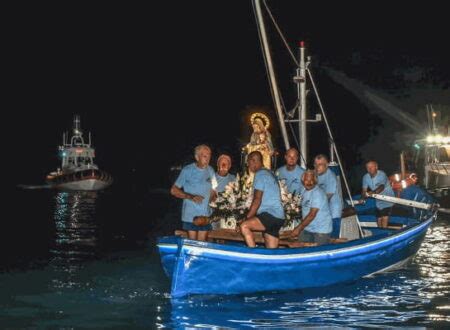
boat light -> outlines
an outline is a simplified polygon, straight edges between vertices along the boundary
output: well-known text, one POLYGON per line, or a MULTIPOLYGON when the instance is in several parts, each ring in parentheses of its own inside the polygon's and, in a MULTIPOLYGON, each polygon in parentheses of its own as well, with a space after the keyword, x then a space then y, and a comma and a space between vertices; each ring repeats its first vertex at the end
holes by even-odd
POLYGON ((402 189, 405 189, 407 187, 407 183, 406 180, 402 180, 401 183, 402 189))
POLYGON ((81 149, 77 148, 76 151, 76 153, 82 153, 83 151, 83 149, 81 149))
POLYGON ((418 149, 420 149, 420 145, 416 143, 413 145, 416 149, 420 150, 418 149))
POLYGON ((450 138, 448 137, 443 137, 440 135, 428 135, 426 139, 428 143, 446 143, 448 140, 450 143, 450 138))

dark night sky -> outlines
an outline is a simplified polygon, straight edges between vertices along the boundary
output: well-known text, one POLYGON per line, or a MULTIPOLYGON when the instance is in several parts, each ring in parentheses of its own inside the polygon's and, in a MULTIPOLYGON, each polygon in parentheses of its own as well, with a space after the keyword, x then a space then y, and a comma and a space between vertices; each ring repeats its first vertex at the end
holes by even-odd
MULTIPOLYGON (((167 185, 168 166, 186 161, 194 145, 202 141, 211 144, 216 152, 222 150, 234 152, 240 144, 242 117, 248 105, 272 105, 250 1, 174 1, 156 2, 146 7, 127 5, 111 6, 74 3, 63 5, 9 8, 3 51, 7 55, 4 61, 6 86, 3 110, 4 141, 8 141, 8 169, 25 173, 19 177, 11 177, 12 183, 40 183, 47 172, 57 167, 56 149, 63 131, 70 128, 73 114, 80 114, 84 129, 92 131, 100 168, 110 171, 119 183, 138 182, 142 186, 167 185)), ((442 7, 414 8, 410 4, 398 11, 377 2, 364 3, 352 8, 329 8, 322 2, 313 7, 302 1, 269 1, 270 6, 293 47, 298 40, 306 40, 314 57, 314 66, 325 107, 341 102, 346 107, 352 107, 362 118, 350 121, 338 113, 330 112, 331 122, 346 156, 354 158, 348 162, 355 166, 359 146, 367 142, 373 125, 382 127, 382 122, 361 105, 351 94, 329 80, 320 70, 321 63, 336 68, 362 81, 382 85, 396 68, 418 65, 430 68, 440 83, 450 80, 448 41, 448 24, 443 16, 446 12, 442 7), (356 52, 364 60, 355 70, 351 61, 356 52)), ((276 64, 283 93, 289 107, 294 103, 295 89, 290 76, 294 68, 278 40, 273 37, 276 64)), ((318 138, 311 142, 316 151, 327 151, 318 138)), ((317 125, 312 136, 320 136, 317 125)))

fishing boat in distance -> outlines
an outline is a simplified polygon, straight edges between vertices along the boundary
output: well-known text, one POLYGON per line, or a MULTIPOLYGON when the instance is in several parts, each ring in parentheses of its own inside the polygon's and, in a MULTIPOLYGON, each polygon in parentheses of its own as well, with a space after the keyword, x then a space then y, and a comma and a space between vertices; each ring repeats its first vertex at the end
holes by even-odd
POLYGON ((77 114, 74 118, 72 135, 68 141, 68 133, 63 133, 63 144, 58 147, 58 155, 61 159, 61 167, 47 175, 46 181, 50 187, 63 190, 84 191, 95 191, 104 189, 110 185, 113 181, 112 177, 107 173, 99 169, 94 162, 95 154, 95 150, 92 146, 90 132, 88 142, 86 144, 80 126, 80 118, 77 114))
MULTIPOLYGON (((253 0, 257 22, 278 119, 286 150, 290 147, 286 124, 297 123, 299 130, 298 140, 302 166, 306 167, 308 159, 306 125, 308 121, 318 121, 323 119, 330 141, 330 158, 336 166, 346 190, 352 212, 342 215, 338 237, 328 244, 317 246, 305 244, 301 247, 290 243, 288 234, 280 237, 280 249, 268 249, 263 247, 262 235, 255 235, 256 242, 260 244, 255 248, 246 247, 240 234, 222 231, 223 235, 213 232, 208 242, 198 241, 175 235, 160 238, 157 244, 163 269, 171 281, 171 297, 176 298, 196 294, 237 294, 270 291, 293 290, 322 287, 351 282, 367 276, 402 267, 411 260, 419 249, 427 231, 437 215, 437 206, 391 197, 391 202, 404 202, 404 205, 417 207, 426 210, 422 218, 399 217, 391 216, 388 228, 377 227, 375 214, 366 214, 353 200, 333 135, 318 93, 305 53, 306 48, 303 42, 299 45, 299 60, 295 59, 297 68, 294 80, 297 84, 298 98, 296 102, 297 119, 287 115, 283 108, 271 60, 271 54, 265 27, 262 3, 267 4, 260 0, 253 0), (316 115, 316 120, 308 119, 306 102, 307 82, 315 93, 321 113, 316 115)), ((373 197, 382 199, 386 196, 373 195, 373 197)))
POLYGON ((435 122, 439 112, 434 110, 433 105, 427 106, 428 128, 428 134, 426 138, 415 141, 414 145, 415 149, 414 162, 414 166, 423 178, 423 185, 428 191, 437 197, 449 196, 450 184, 450 136, 448 132, 448 122, 444 125, 439 125, 435 122))

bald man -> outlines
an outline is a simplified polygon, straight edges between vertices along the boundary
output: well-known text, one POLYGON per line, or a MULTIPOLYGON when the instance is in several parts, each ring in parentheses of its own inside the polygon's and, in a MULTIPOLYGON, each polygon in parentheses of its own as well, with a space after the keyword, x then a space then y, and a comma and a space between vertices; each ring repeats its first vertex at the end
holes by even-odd
POLYGON ((329 243, 330 235, 332 231, 332 217, 327 196, 324 190, 319 187, 318 182, 318 178, 316 172, 311 170, 306 170, 302 176, 302 181, 305 188, 305 191, 302 196, 302 221, 291 233, 291 238, 298 238, 302 242, 315 243, 320 245, 329 243))
POLYGON ((254 151, 249 154, 247 159, 248 169, 255 174, 253 185, 253 199, 247 215, 246 220, 241 223, 239 228, 248 247, 256 247, 253 231, 263 232, 266 248, 277 248, 279 243, 279 231, 284 223, 284 210, 282 205, 280 189, 278 181, 272 172, 263 167, 263 155, 258 151, 254 151))
POLYGON ((304 187, 301 181, 302 174, 304 173, 305 169, 304 169, 298 165, 299 155, 298 149, 291 148, 286 151, 285 156, 285 165, 277 169, 276 175, 279 180, 284 180, 286 184, 287 188, 290 193, 302 194, 304 187))

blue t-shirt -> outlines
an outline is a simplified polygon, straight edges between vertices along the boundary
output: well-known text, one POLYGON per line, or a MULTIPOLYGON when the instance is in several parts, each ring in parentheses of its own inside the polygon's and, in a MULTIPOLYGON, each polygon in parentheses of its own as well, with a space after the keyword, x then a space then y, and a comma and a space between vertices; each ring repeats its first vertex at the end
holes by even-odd
POLYGON ((319 209, 315 217, 309 225, 305 228, 308 232, 317 233, 321 233, 326 234, 331 233, 332 229, 332 218, 326 193, 319 186, 315 186, 312 190, 305 190, 302 196, 302 218, 304 219, 309 213, 311 208, 315 208, 319 209))
POLYGON ((198 195, 204 197, 202 203, 198 204, 191 200, 185 199, 183 200, 182 213, 182 221, 192 223, 195 216, 208 216, 212 213, 209 204, 211 190, 217 185, 214 170, 209 166, 203 169, 199 168, 194 162, 184 167, 174 184, 185 192, 194 195, 198 195))
POLYGON ((285 180, 287 188, 290 193, 302 194, 305 188, 304 187, 301 180, 301 177, 305 170, 297 164, 293 170, 289 171, 285 165, 281 167, 276 171, 276 175, 279 180, 285 180))
MULTIPOLYGON (((362 185, 362 189, 366 189, 370 188, 372 191, 376 190, 379 186, 384 185, 384 190, 379 194, 386 196, 390 196, 394 197, 395 196, 394 192, 386 175, 382 170, 378 170, 376 175, 373 178, 368 172, 363 176, 362 185)), ((388 202, 379 200, 376 200, 376 205, 377 209, 384 209, 393 206, 393 203, 388 202)))
MULTIPOLYGON (((420 187, 416 185, 411 185, 406 188, 402 190, 400 194, 400 198, 425 203, 435 203, 435 199, 430 194, 420 187)), ((411 207, 404 206, 404 208, 408 209, 411 215, 416 218, 420 218, 423 216, 427 215, 430 211, 415 208, 411 207)))
POLYGON ((268 169, 263 168, 256 172, 254 179, 253 186, 254 190, 258 190, 263 192, 261 204, 258 209, 257 214, 262 214, 260 213, 266 212, 279 219, 284 219, 284 211, 281 200, 281 196, 280 189, 278 181, 274 175, 268 169))
POLYGON ((333 194, 329 200, 329 205, 332 218, 341 218, 342 214, 343 204, 342 192, 341 188, 340 183, 334 172, 329 168, 325 172, 318 176, 318 186, 327 194, 333 194))
POLYGON ((219 193, 224 191, 227 184, 231 182, 234 182, 236 178, 235 175, 229 173, 225 176, 222 176, 217 173, 215 174, 217 181, 217 188, 214 190, 219 193))

